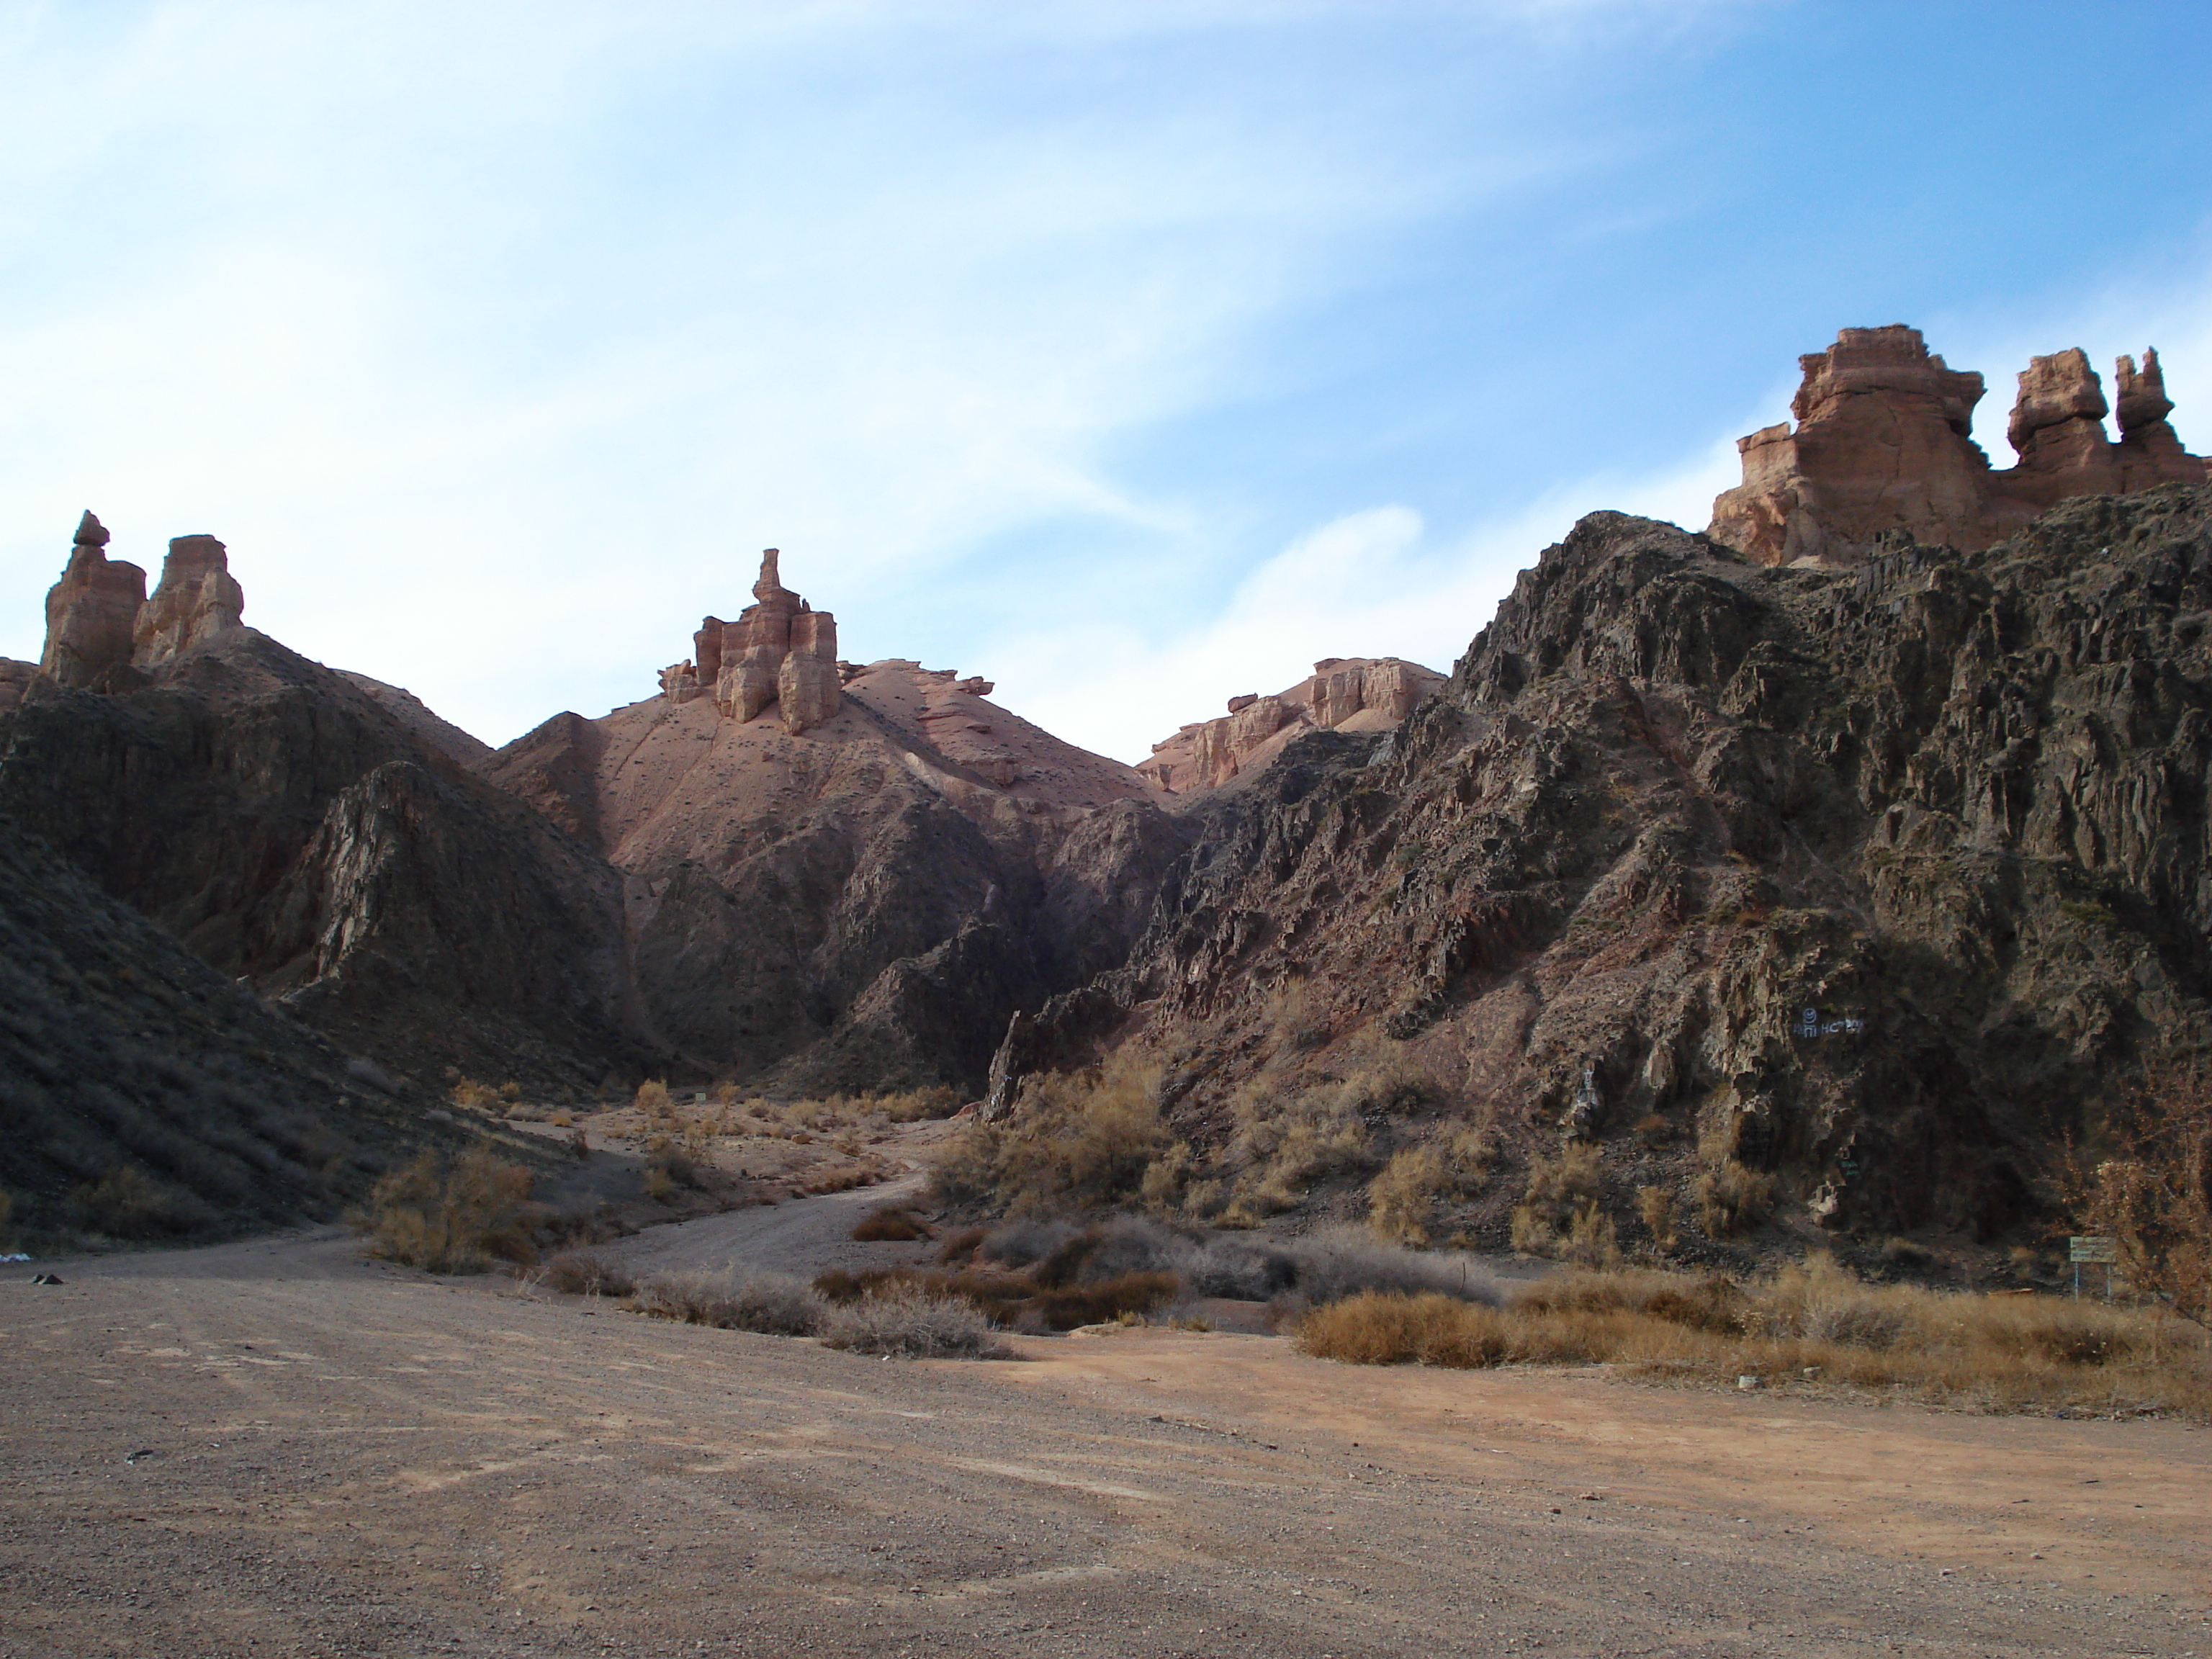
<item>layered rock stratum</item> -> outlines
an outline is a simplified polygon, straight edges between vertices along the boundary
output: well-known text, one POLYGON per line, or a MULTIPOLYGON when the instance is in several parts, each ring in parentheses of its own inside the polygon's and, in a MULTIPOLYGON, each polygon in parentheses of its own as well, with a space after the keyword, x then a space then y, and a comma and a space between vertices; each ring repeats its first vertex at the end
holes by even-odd
POLYGON ((1856 561, 1885 536, 1978 551, 2066 499, 2206 481, 2208 462, 2186 452, 2167 418, 2172 410, 2155 350, 2117 360, 2120 438, 2111 441, 2102 423, 2110 411, 2098 376, 2078 348, 2034 358, 2021 374, 2007 429, 2018 464, 1998 471, 1971 435, 1972 411, 1985 391, 1981 374, 1950 369, 1913 327, 1846 328, 1826 351, 1801 357, 1803 380, 1791 404, 1796 428, 1784 422, 1739 440, 1743 483, 1717 498, 1708 534, 1761 563, 1856 561))

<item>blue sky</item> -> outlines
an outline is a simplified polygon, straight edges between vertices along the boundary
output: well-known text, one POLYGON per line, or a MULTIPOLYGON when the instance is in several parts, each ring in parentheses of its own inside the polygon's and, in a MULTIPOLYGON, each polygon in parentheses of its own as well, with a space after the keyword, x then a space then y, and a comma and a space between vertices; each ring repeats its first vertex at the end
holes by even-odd
POLYGON ((1308 3, 112 3, 15 0, 0 20, 0 655, 37 656, 44 595, 87 505, 150 570, 172 534, 222 536, 255 623, 309 655, 401 684, 494 743, 565 707, 592 715, 647 694, 704 612, 734 615, 766 544, 859 659, 901 655, 996 678, 1001 703, 1127 760, 1234 693, 1287 685, 1317 656, 1398 653, 1448 668, 1536 551, 1588 509, 1621 507, 1701 526, 1742 433, 1784 416, 1796 360, 1846 325, 1907 321, 1990 385, 1978 429, 2000 466, 2013 377, 2032 351, 2161 349, 2184 441, 2212 450, 2212 13, 2201 1, 2001 5, 1722 0, 1308 3))

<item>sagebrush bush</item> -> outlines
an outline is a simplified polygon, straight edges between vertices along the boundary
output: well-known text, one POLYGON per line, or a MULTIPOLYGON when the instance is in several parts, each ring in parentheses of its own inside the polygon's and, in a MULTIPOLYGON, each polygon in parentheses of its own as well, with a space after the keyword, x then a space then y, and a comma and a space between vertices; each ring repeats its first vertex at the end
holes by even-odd
POLYGON ((437 1273, 460 1273, 484 1271, 495 1259, 526 1264, 535 1260, 536 1249, 527 1206, 534 1181, 527 1169, 499 1160, 487 1146, 477 1146, 447 1165, 434 1152, 426 1152, 404 1168, 380 1180, 362 1210, 351 1218, 356 1229, 368 1236, 368 1254, 437 1273))
POLYGON ((648 1114, 665 1111, 671 1109, 671 1095, 665 1082, 659 1079, 649 1079, 641 1084, 635 1092, 633 1101, 634 1107, 648 1114))
POLYGON ((811 1335, 821 1328, 827 1310, 823 1299, 799 1279, 781 1274, 727 1271, 719 1274, 696 1273, 659 1275, 637 1286, 629 1304, 634 1311, 653 1316, 728 1329, 787 1336, 811 1335))
POLYGON ((969 1301, 905 1285, 887 1286, 830 1309, 823 1320, 820 1334, 824 1345, 861 1353, 915 1358, 1000 1358, 1012 1357, 988 1321, 969 1301))
POLYGON ((463 1077, 453 1084, 450 1091, 450 1098, 453 1104, 459 1108, 474 1110, 489 1110, 499 1103, 499 1094, 489 1085, 463 1077))

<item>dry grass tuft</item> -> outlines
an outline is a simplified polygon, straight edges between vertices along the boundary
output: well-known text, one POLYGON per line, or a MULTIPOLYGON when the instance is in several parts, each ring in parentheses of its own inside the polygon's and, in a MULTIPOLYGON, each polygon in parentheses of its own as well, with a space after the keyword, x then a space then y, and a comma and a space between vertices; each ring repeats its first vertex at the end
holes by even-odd
POLYGON ((463 1076, 453 1085, 450 1092, 451 1102, 456 1108, 487 1112, 495 1109, 500 1103, 500 1093, 489 1085, 463 1076))
POLYGON ((1557 1158, 1532 1158, 1523 1198, 1512 1214, 1511 1234, 1514 1249, 1524 1254, 1593 1266, 1608 1265, 1619 1260, 1614 1224, 1601 1207, 1602 1183, 1599 1152, 1595 1146, 1577 1143, 1564 1146, 1557 1158))
POLYGON ((363 1210, 351 1218, 356 1230, 368 1235, 369 1255, 442 1273, 481 1273, 496 1259, 526 1264, 535 1259, 536 1248, 526 1208, 534 1182, 530 1170, 500 1160, 481 1145, 446 1165, 431 1152, 376 1183, 363 1210))
POLYGON ((1675 1217, 1676 1201, 1673 1189, 1662 1185, 1645 1185, 1638 1189, 1638 1212, 1651 1237, 1654 1248, 1662 1254, 1672 1252, 1680 1242, 1675 1217))

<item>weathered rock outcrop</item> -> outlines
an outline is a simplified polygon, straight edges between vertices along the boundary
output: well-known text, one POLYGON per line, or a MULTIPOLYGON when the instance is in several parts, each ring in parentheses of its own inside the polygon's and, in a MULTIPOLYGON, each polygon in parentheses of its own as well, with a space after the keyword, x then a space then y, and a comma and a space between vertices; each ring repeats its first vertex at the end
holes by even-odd
POLYGON ((842 681, 834 615, 811 610, 802 598, 781 585, 778 549, 768 549, 753 591, 757 601, 732 623, 708 615, 694 635, 694 657, 660 671, 662 696, 678 705, 709 695, 724 717, 750 722, 776 704, 785 729, 793 737, 834 719, 842 702, 842 681))
POLYGON ((191 535, 170 539, 161 581, 135 621, 133 665, 150 670, 169 663, 187 652, 231 639, 242 633, 243 590, 228 571, 225 545, 211 535, 191 535))
MULTIPOLYGON (((1124 1040, 1156 1054, 1194 1176, 1235 1174, 1225 1103, 1262 1078, 1270 1094, 1406 1064, 1431 1079, 1437 1112, 1533 1151, 1575 1133, 1599 1142, 1624 1245, 1644 1237, 1627 1198, 1644 1182, 1688 1193, 1692 1174, 1732 1158, 1773 1174, 1796 1218, 1871 1234, 1914 1227, 2032 1238, 2041 1178, 2060 1135, 2087 1133, 2146 1060, 2212 1044, 2212 486, 2069 500, 2007 541, 1977 552, 1896 542, 1854 568, 1759 568, 1668 526, 1600 513, 1543 555, 1437 694, 1389 738, 1310 732, 1247 790, 1217 802, 1203 846, 1173 872, 1129 964, 1055 1000, 1009 1040, 1001 1072, 1080 1063, 1124 1040)), ((1499 1243, 1518 1185, 1507 1176, 1457 1223, 1499 1243)))
POLYGON ((2019 465, 1997 472, 1971 436, 1972 412, 1984 392, 1981 375, 1950 369, 1912 328, 1897 325, 1842 331, 1828 350, 1801 358, 1804 378, 1791 407, 1797 425, 1770 426, 1740 441, 1744 482, 1717 498, 1708 534, 1761 563, 1856 561, 1883 536, 1979 550, 2065 499, 2207 479, 2207 463, 2185 452, 2166 418, 2172 409, 2154 350, 2139 373, 2131 357, 2119 359, 2122 440, 2110 443, 2103 424, 2108 408, 2097 376, 2079 349, 2031 360, 2007 428, 2019 465))
POLYGON ((1226 716, 1185 726, 1172 738, 1154 744, 1152 755, 1137 768, 1161 790, 1176 794, 1219 788, 1239 776, 1263 768, 1299 736, 1315 730, 1375 731, 1396 725, 1443 681, 1443 675, 1395 657, 1380 659, 1327 659, 1315 664, 1315 675, 1283 692, 1271 696, 1245 695, 1230 698, 1226 716))
POLYGON ((145 598, 145 573, 138 565, 108 559, 105 553, 111 534, 88 509, 82 515, 64 574, 46 598, 46 634, 40 669, 64 686, 92 685, 104 675, 129 665, 133 651, 136 624, 145 598))

